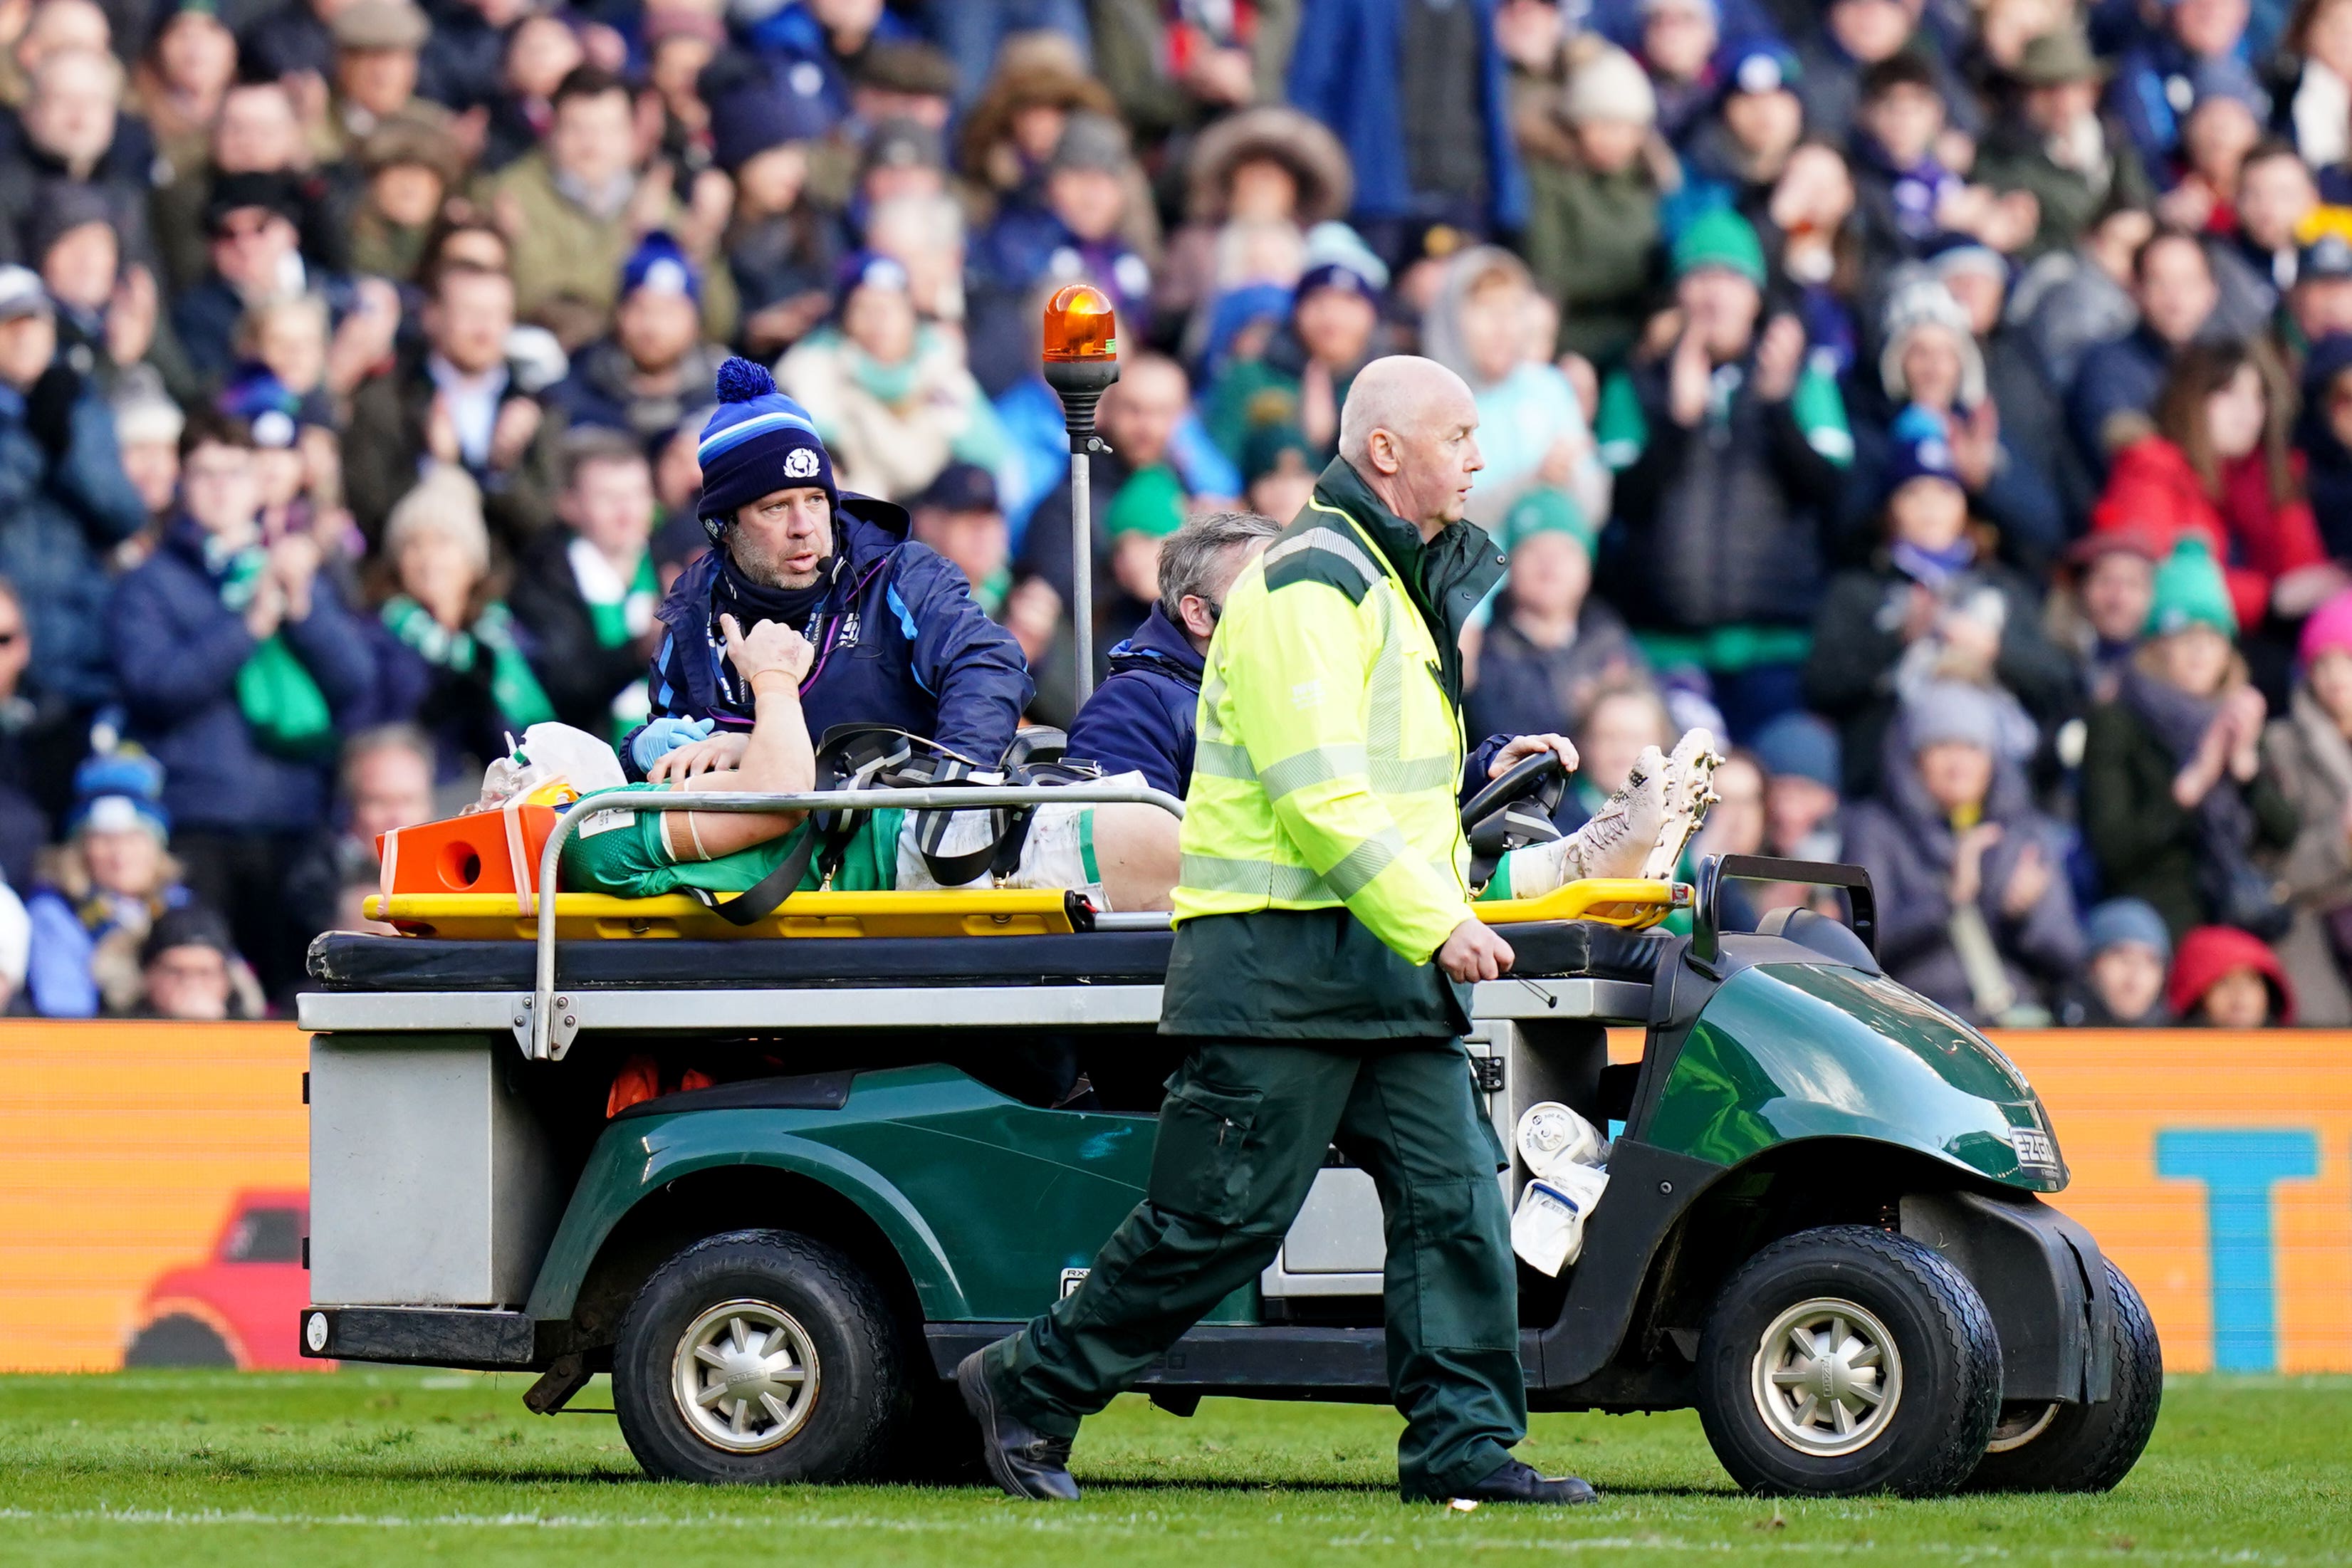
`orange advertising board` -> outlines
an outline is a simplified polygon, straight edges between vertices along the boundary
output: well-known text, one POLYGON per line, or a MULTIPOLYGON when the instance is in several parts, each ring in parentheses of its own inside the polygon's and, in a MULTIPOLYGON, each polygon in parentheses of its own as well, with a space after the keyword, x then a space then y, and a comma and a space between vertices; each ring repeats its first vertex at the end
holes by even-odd
POLYGON ((299 1254, 308 1170, 306 1110, 301 1101, 309 1037, 292 1025, 8 1020, 0 1028, 0 1369, 58 1371, 118 1368, 143 1330, 159 1329, 147 1346, 159 1359, 309 1367, 295 1354, 295 1322, 307 1297, 299 1254))
MULTIPOLYGON (((297 1366, 293 1323, 307 1295, 299 1247, 306 1222, 305 1037, 292 1026, 24 1021, 0 1025, 0 1370, 104 1370, 133 1360, 225 1360, 246 1365, 297 1366)), ((2284 1031, 2249 1035, 2051 1031, 1998 1037, 2045 1099, 2074 1181, 2057 1203, 2085 1223, 2149 1299, 2172 1370, 2352 1371, 2352 1034, 2284 1031)), ((1612 1042, 1639 1052, 1638 1034, 1612 1042)))

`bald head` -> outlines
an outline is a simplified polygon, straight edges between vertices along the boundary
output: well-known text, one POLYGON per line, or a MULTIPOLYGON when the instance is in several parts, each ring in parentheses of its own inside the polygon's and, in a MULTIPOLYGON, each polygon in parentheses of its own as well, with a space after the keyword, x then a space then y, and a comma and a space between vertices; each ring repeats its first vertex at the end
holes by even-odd
POLYGON ((1374 359, 1355 377, 1340 416, 1338 452, 1396 515, 1419 528, 1426 538, 1461 518, 1474 476, 1483 466, 1475 435, 1479 418, 1471 390, 1458 374, 1429 358, 1399 355, 1374 359))

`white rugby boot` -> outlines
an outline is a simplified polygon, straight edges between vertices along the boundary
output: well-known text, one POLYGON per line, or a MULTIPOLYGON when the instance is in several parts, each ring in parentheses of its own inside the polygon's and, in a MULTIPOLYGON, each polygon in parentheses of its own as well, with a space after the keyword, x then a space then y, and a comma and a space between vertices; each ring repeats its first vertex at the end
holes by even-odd
POLYGON ((1666 782, 1669 763, 1659 748, 1651 745, 1638 756, 1624 787, 1610 797, 1587 822, 1558 841, 1515 849, 1507 858, 1512 899, 1542 897, 1570 881, 1592 878, 1634 878, 1664 828, 1668 815, 1666 782))
POLYGON ((1708 808, 1719 798, 1712 788, 1713 772, 1724 762, 1710 731, 1698 727, 1686 731, 1664 763, 1663 816, 1656 836, 1636 875, 1647 879, 1670 880, 1685 849, 1701 826, 1708 808))

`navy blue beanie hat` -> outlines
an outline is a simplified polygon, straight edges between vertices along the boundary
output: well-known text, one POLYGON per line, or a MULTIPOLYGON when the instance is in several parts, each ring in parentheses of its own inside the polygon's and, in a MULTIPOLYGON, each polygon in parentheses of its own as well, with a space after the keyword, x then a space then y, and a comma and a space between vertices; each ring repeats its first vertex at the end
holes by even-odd
POLYGON ((714 384, 719 405, 707 420, 698 449, 703 484, 698 510, 707 533, 716 542, 741 507, 780 489, 814 485, 837 507, 839 498, 831 460, 805 408, 778 390, 768 370, 753 362, 730 356, 718 370, 714 384))
POLYGON ((1890 430, 1892 447, 1881 485, 1881 498, 1890 498, 1905 485, 1917 479, 1935 479, 1965 489, 1941 420, 1915 404, 1899 415, 1890 430))

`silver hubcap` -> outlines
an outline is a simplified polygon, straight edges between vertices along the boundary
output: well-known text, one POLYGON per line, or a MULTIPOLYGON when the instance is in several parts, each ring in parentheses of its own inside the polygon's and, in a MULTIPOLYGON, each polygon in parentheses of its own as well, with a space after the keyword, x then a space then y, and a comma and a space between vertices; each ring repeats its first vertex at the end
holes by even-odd
POLYGON ((1801 1453, 1821 1457, 1846 1456, 1865 1447, 1885 1431, 1901 1395, 1902 1375, 1899 1354, 1889 1331, 1879 1319, 1853 1301, 1820 1297, 1799 1303, 1780 1314, 1764 1331, 1753 1365, 1752 1392, 1758 1411, 1775 1437, 1801 1453))
POLYGON ((738 1453, 759 1452, 782 1444, 804 1424, 819 1394, 820 1366, 808 1333, 790 1314, 769 1303, 740 1299, 713 1306, 696 1318, 681 1337, 674 1365, 674 1392, 678 1408, 697 1435, 718 1448, 738 1453))
POLYGON ((2054 1402, 2047 1405, 2020 1404, 2005 1405, 1988 1447, 1989 1453, 2003 1453, 2023 1447, 2042 1435, 2053 1421, 2059 1407, 2054 1402))

